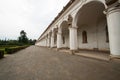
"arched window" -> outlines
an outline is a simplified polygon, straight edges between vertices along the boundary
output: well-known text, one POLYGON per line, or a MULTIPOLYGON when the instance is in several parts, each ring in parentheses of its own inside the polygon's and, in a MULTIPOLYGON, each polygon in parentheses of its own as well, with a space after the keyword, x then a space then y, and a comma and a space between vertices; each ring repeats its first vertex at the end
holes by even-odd
POLYGON ((54 38, 54 44, 58 43, 57 42, 57 35, 55 33, 54 38))
POLYGON ((106 33, 106 41, 108 44, 109 40, 108 29, 108 28, 107 24, 105 29, 106 33))
POLYGON ((83 31, 82 34, 83 43, 87 43, 87 32, 85 31, 83 31))
POLYGON ((65 44, 65 37, 63 35, 62 40, 63 38, 63 44, 65 44))

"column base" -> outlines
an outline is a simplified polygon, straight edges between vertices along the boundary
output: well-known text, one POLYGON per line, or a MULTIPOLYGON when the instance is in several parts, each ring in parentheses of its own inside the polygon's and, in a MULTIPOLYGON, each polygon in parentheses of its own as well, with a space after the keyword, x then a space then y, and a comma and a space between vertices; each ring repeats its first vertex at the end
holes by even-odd
POLYGON ((120 59, 120 55, 110 55, 110 60, 115 59, 120 59))
POLYGON ((78 51, 76 50, 70 50, 70 54, 75 55, 75 53, 78 51))
POLYGON ((57 48, 57 51, 61 50, 63 48, 57 48))

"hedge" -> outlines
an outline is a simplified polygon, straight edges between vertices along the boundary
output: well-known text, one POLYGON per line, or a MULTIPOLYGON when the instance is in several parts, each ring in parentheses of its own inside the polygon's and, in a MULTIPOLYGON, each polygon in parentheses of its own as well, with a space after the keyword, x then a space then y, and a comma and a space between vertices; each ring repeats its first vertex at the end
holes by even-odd
POLYGON ((4 57, 4 50, 0 50, 0 59, 4 57))
POLYGON ((24 49, 29 46, 19 46, 17 47, 13 47, 5 48, 5 50, 7 54, 11 54, 23 49, 24 49))

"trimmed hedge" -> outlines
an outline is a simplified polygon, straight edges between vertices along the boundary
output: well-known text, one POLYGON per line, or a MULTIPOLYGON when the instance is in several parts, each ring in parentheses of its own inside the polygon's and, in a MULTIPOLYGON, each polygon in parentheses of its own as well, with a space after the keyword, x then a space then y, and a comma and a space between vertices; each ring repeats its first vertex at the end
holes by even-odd
POLYGON ((0 50, 0 59, 4 57, 4 50, 0 50))
POLYGON ((5 48, 5 50, 7 54, 11 54, 23 49, 24 49, 29 46, 19 46, 17 47, 13 47, 5 48))

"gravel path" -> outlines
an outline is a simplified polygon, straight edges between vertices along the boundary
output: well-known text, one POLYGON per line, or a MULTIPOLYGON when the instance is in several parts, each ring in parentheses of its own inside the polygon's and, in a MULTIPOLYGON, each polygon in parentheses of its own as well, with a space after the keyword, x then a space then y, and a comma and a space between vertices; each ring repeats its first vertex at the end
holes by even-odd
POLYGON ((6 56, 5 58, 0 60, 0 80, 120 80, 120 63, 118 62, 112 62, 114 61, 109 62, 97 60, 82 57, 74 55, 67 54, 62 52, 57 52, 57 51, 46 48, 31 46, 14 54, 6 56))

